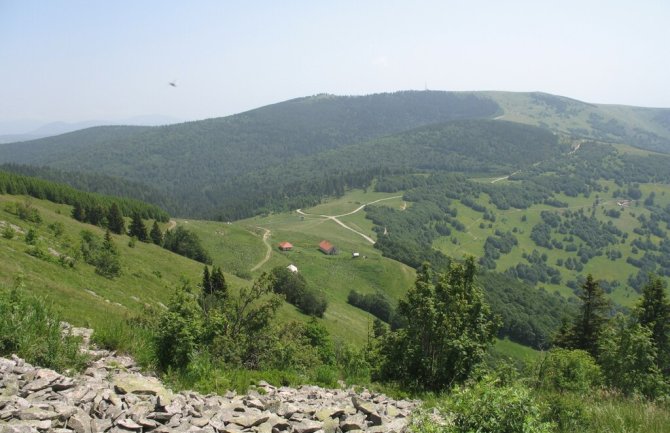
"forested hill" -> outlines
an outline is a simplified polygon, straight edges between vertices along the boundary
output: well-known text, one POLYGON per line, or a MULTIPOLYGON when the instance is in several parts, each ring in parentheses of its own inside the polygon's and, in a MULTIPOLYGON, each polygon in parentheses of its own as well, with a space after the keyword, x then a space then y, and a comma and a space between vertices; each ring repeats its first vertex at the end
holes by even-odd
POLYGON ((556 135, 545 129, 516 123, 483 119, 454 121, 424 126, 411 130, 293 160, 284 164, 249 173, 212 189, 210 196, 219 198, 226 205, 213 208, 206 216, 213 219, 237 219, 253 213, 256 209, 279 210, 283 211, 315 205, 322 196, 342 195, 347 188, 366 188, 373 178, 395 173, 412 173, 417 171, 434 172, 444 171, 466 173, 511 173, 519 169, 569 151, 569 146, 561 143, 556 135))
MULTIPOLYGON (((45 166, 66 171, 110 176, 141 184, 160 192, 155 198, 137 195, 127 188, 133 197, 168 207, 175 215, 226 218, 241 218, 269 210, 313 204, 326 195, 341 192, 342 188, 367 185, 373 177, 394 170, 447 170, 491 172, 517 167, 526 159, 536 161, 550 148, 549 157, 556 148, 530 145, 529 137, 537 136, 536 142, 548 144, 549 131, 569 137, 589 138, 670 152, 670 110, 597 105, 541 93, 405 91, 363 96, 320 95, 286 101, 231 116, 160 127, 97 127, 49 138, 20 143, 0 144, 0 162, 45 166), (476 122, 445 132, 445 123, 460 121, 479 121, 496 118, 496 122, 476 122), (516 129, 499 123, 506 121, 532 126, 516 129), (492 133, 503 138, 496 140, 486 138, 492 133), (425 144, 426 139, 435 139, 437 143, 425 144), (170 197, 174 205, 160 197, 170 197), (468 145, 459 147, 459 139, 468 145)), ((96 185, 75 185, 90 190, 96 185)))
POLYGON ((337 97, 326 95, 298 99, 272 105, 228 117, 153 128, 121 127, 93 128, 46 139, 0 146, 0 162, 13 162, 34 165, 46 165, 60 169, 102 173, 144 183, 164 190, 184 205, 180 214, 191 214, 209 206, 207 194, 212 187, 247 172, 278 164, 298 156, 303 156, 428 124, 463 118, 490 117, 499 112, 496 102, 469 94, 441 92, 400 92, 356 97, 337 97))

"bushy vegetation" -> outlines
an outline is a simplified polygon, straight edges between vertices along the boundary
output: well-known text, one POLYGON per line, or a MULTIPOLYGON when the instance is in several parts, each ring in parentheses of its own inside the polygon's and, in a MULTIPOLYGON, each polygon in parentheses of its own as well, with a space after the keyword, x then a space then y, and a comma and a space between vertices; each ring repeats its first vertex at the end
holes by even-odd
POLYGON ((164 234, 163 241, 163 247, 166 249, 178 254, 206 264, 212 264, 212 260, 208 252, 205 250, 196 234, 182 226, 177 226, 175 229, 169 230, 164 234))
POLYGON ((124 198, 120 198, 85 192, 78 190, 66 185, 0 170, 0 194, 25 195, 40 199, 45 199, 55 203, 62 203, 72 205, 81 209, 90 209, 95 222, 91 222, 84 217, 85 213, 80 214, 81 218, 74 218, 82 221, 86 221, 98 225, 106 215, 112 205, 115 204, 124 215, 130 215, 135 212, 139 213, 142 217, 154 219, 165 222, 170 218, 165 211, 153 205, 149 205, 140 201, 124 198))
POLYGON ((417 414, 413 419, 410 431, 417 433, 468 433, 472 432, 491 433, 549 433, 553 431, 554 423, 543 420, 543 408, 535 399, 530 389, 519 383, 506 384, 494 376, 487 376, 479 381, 457 388, 447 397, 440 401, 435 409, 417 414))
POLYGON ((389 324, 392 323, 395 312, 393 306, 387 297, 381 292, 376 292, 372 294, 362 294, 352 290, 349 294, 347 300, 348 303, 356 307, 368 312, 379 319, 389 324))
POLYGON ((424 265, 418 272, 415 286, 409 290, 406 298, 399 303, 398 312, 406 322, 404 327, 380 336, 376 363, 378 367, 376 377, 381 380, 397 381, 410 388, 443 390, 466 380, 474 368, 481 362, 488 347, 492 344, 496 329, 496 322, 483 298, 483 293, 474 281, 476 273, 474 259, 470 258, 463 264, 452 264, 447 272, 434 274, 429 265, 424 265))
POLYGON ((57 370, 62 372, 69 369, 80 370, 86 363, 88 359, 79 352, 80 339, 74 337, 68 334, 63 335, 59 313, 45 300, 29 294, 18 277, 15 284, 11 289, 0 288, 0 356, 18 355, 33 364, 57 370))
POLYGON ((273 279, 272 286, 272 290, 276 293, 284 296, 286 301, 296 306, 299 310, 305 314, 319 317, 323 317, 327 307, 327 301, 323 295, 319 293, 314 289, 309 287, 303 275, 297 272, 293 272, 282 266, 272 268, 271 275, 273 279))

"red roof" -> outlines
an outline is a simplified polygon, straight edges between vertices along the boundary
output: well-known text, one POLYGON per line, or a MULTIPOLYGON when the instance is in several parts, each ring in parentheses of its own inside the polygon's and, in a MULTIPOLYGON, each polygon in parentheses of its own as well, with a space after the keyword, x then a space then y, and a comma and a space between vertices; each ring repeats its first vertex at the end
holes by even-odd
POLYGON ((289 249, 293 248, 293 245, 289 242, 282 242, 279 244, 279 248, 284 249, 289 249))
POLYGON ((334 247, 331 243, 326 240, 320 241, 319 248, 324 251, 329 251, 334 247))

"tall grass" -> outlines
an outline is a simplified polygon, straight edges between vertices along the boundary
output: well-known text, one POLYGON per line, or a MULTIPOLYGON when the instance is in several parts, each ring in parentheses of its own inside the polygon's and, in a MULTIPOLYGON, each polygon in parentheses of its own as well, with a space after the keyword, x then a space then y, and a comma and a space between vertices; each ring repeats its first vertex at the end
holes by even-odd
POLYGON ((588 432, 629 433, 670 433, 670 404, 661 402, 656 403, 634 398, 625 398, 617 396, 611 396, 592 401, 588 405, 590 420, 588 432))
POLYGON ((63 372, 67 370, 80 370, 86 365, 87 357, 81 354, 79 350, 80 339, 69 335, 61 335, 60 316, 53 306, 43 299, 28 293, 19 278, 12 289, 0 288, 0 356, 15 354, 30 363, 63 372))

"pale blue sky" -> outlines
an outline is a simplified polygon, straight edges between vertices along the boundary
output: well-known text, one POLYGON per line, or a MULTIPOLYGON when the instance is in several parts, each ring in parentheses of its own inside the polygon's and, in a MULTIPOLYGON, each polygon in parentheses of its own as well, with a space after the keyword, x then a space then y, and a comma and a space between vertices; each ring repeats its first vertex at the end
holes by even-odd
POLYGON ((115 119, 146 114, 162 114, 186 120, 221 116, 296 97, 319 93, 362 94, 410 89, 544 91, 591 102, 670 107, 670 4, 667 0, 609 1, 482 1, 343 1, 270 1, 0 0, 0 121, 23 119, 78 121, 93 119, 115 119), (178 88, 169 87, 168 82, 177 79, 178 88))

